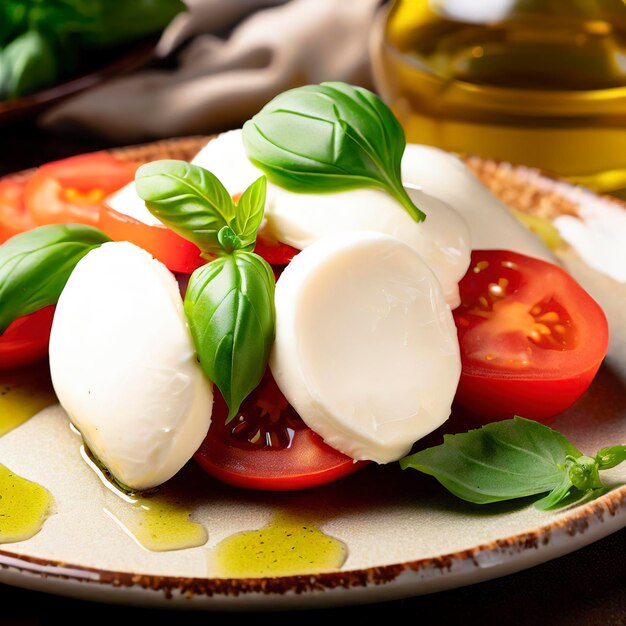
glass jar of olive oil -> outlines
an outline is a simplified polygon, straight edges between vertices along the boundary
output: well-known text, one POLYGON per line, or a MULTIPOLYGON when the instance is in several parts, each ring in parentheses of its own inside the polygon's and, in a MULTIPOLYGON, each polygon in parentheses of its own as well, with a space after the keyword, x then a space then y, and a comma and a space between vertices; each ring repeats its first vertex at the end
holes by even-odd
POLYGON ((626 189, 626 0, 396 0, 382 15, 372 36, 372 56, 377 87, 400 119, 411 142, 426 143, 450 150, 535 166, 599 190, 614 191, 626 189))

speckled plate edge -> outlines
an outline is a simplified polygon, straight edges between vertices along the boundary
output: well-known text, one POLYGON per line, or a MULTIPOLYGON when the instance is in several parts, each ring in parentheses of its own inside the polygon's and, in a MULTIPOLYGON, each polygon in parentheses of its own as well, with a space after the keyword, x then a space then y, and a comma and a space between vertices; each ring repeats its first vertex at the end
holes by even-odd
MULTIPOLYGON (((160 576, 96 569, 50 560, 40 559, 0 550, 0 582, 25 588, 83 599, 136 605, 217 610, 245 610, 281 608, 320 608, 329 606, 375 602, 431 593, 495 578, 525 569, 576 550, 626 527, 626 484, 589 503, 575 508, 569 514, 532 531, 503 538, 471 548, 434 557, 377 567, 307 576, 248 579, 190 578, 160 576)), ((485 184, 506 201, 517 196, 516 208, 535 214, 558 204, 558 212, 576 213, 575 205, 558 194, 553 180, 527 168, 469 157, 467 163, 485 184)), ((210 139, 205 137, 189 137, 112 150, 113 154, 122 158, 141 161, 162 158, 190 158, 210 139)), ((606 195, 603 200, 625 207, 623 202, 606 195)), ((26 171, 15 176, 28 176, 26 171)))
POLYGON ((108 571, 22 556, 0 551, 0 582, 36 590, 83 599, 148 606, 165 606, 190 609, 243 610, 282 608, 314 608, 381 601, 426 594, 484 581, 525 569, 571 552, 626 527, 626 485, 588 504, 574 509, 570 515, 534 530, 461 551, 430 558, 378 567, 307 576, 250 579, 190 578, 157 576, 108 571))

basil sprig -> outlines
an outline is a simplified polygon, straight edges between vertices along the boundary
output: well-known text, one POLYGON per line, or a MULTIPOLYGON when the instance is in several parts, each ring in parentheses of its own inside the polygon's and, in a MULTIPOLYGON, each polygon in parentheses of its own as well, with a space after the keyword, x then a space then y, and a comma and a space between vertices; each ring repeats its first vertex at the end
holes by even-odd
POLYGON ((259 255, 243 250, 234 250, 232 254, 222 256, 195 271, 191 277, 185 299, 184 308, 200 361, 209 378, 218 386, 229 408, 229 420, 233 417, 243 401, 259 383, 266 367, 273 340, 275 323, 274 298, 275 281, 271 268, 259 255))
POLYGON ((66 225, 47 225, 16 235, 0 246, 0 334, 4 332, 15 319, 56 303, 65 285, 77 263, 91 250, 110 240, 105 234, 93 227, 75 224, 66 225))
POLYGON ((598 471, 614 467, 626 459, 626 446, 620 445, 602 449, 593 457, 584 455, 563 435, 540 423, 519 417, 508 420, 492 423, 465 433, 444 436, 444 444, 417 452, 399 461, 403 469, 412 468, 435 477, 443 486, 459 498, 472 503, 483 504, 545 494, 535 505, 539 510, 551 509, 568 502, 592 495, 604 488, 598 471))
POLYGON ((243 139, 248 158, 265 173, 270 181, 291 191, 319 193, 365 187, 381 188, 396 198, 415 221, 423 221, 426 216, 411 200, 402 183, 401 174, 401 159, 406 146, 405 136, 399 121, 380 98, 368 90, 339 82, 330 82, 296 88, 278 95, 243 126, 243 139))
POLYGON ((162 160, 143 165, 136 173, 136 189, 150 211, 163 223, 200 247, 204 257, 214 259, 191 274, 185 298, 184 309, 200 363, 207 376, 216 384, 229 407, 228 421, 235 416, 242 402, 259 383, 266 369, 275 332, 274 279, 271 268, 264 259, 252 252, 263 217, 266 197, 266 180, 263 175, 249 187, 236 204, 222 184, 213 174, 198 166, 180 161, 162 160))

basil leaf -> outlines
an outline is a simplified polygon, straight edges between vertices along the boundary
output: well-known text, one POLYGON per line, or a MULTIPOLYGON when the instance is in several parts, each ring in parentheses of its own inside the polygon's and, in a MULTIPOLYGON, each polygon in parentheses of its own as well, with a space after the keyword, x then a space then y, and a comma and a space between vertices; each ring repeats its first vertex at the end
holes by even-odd
POLYGON ((240 247, 244 249, 253 250, 256 240, 257 232, 262 222, 263 218, 266 200, 266 191, 267 185, 265 176, 262 176, 249 186, 241 196, 237 204, 233 229, 241 241, 240 247))
POLYGON ((556 486, 548 495, 535 502, 535 507, 541 510, 548 510, 556 508, 570 496, 575 488, 570 478, 569 470, 562 473, 561 483, 556 486))
POLYGON ((603 487, 599 474, 599 468, 597 460, 595 458, 583 455, 581 455, 576 458, 568 457, 568 461, 571 463, 568 470, 569 477, 573 485, 582 492, 585 492, 603 487))
POLYGON ((15 39, 4 49, 2 79, 3 83, 0 87, 8 99, 16 98, 51 85, 58 79, 58 70, 55 52, 48 39, 40 32, 32 30, 21 35, 15 39))
POLYGON ((223 250, 230 254, 234 249, 253 250, 257 233, 263 219, 266 197, 266 179, 263 175, 245 190, 237 205, 219 180, 210 172, 198 166, 181 161, 162 160, 146 164, 137 171, 135 181, 137 193, 146 202, 146 206, 159 220, 185 238, 199 246, 202 251, 220 254, 223 250))
POLYGON ((185 298, 184 308, 201 366, 209 378, 217 385, 229 408, 228 421, 235 416, 242 402, 259 383, 266 369, 275 331, 274 291, 275 287, 274 277, 270 266, 258 255, 245 251, 235 251, 232 255, 222 256, 199 268, 192 274, 185 298))
POLYGON ((224 226, 218 233, 218 241, 221 247, 227 254, 231 254, 233 251, 242 247, 242 243, 240 239, 229 226, 224 226))
POLYGON ((544 493, 563 487, 566 474, 569 478, 568 456, 575 459, 583 455, 563 435, 539 423, 519 417, 513 419, 492 423, 466 433, 445 436, 443 445, 426 449, 404 458, 400 462, 403 469, 410 467, 433 476, 447 489, 460 498, 473 503, 482 504, 506 500, 544 493))
POLYGON ((70 225, 47 225, 16 235, 0 246, 0 334, 16 319, 57 302, 60 295, 76 264, 91 250, 110 240, 106 235, 97 229, 89 226, 68 224, 70 225))
POLYGON ((185 238, 194 243, 204 252, 217 252, 222 251, 216 235, 225 226, 229 226, 235 216, 235 206, 230 195, 220 181, 213 174, 201 167, 178 160, 159 160, 141 166, 136 172, 135 183, 137 193, 145 202, 151 213, 167 226, 185 238))
POLYGON ((88 28, 81 29, 81 43, 87 46, 98 48, 108 48, 120 45, 146 36, 159 31, 166 27, 177 14, 186 9, 185 4, 180 0, 98 0, 87 5, 82 0, 70 0, 76 7, 92 18, 88 28))
POLYGON ((626 460, 626 445, 618 445, 601 449, 596 455, 596 460, 600 470, 613 468, 626 460))
POLYGON ((422 221, 426 217, 413 203, 403 186, 401 178, 401 161, 406 142, 402 127, 391 111, 378 96, 365 89, 338 82, 300 87, 284 92, 272 100, 243 127, 243 139, 248 158, 267 175, 270 181, 291 191, 315 193, 345 190, 362 187, 373 187, 385 190, 398 200, 415 221, 422 221))

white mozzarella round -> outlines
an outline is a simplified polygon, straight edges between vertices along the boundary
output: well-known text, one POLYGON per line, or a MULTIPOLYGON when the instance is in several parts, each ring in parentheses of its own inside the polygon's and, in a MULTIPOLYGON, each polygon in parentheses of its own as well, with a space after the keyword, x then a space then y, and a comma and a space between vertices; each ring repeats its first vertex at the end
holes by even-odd
POLYGON ((150 225, 155 225, 162 226, 162 222, 151 213, 147 208, 144 201, 140 198, 135 189, 135 182, 131 181, 126 185, 106 198, 105 201, 111 208, 121 214, 126 215, 140 222, 150 225))
POLYGON ((539 238, 520 223, 507 209, 505 205, 484 186, 458 157, 434 147, 415 144, 407 144, 402 161, 402 179, 405 184, 417 186, 427 193, 449 204, 464 218, 469 227, 473 250, 505 249, 552 262, 556 260, 539 238))
MULTIPOLYGON (((266 213, 266 228, 274 238, 301 250, 321 238, 331 234, 361 231, 372 231, 390 235, 399 239, 417 251, 430 267, 440 281, 447 301, 454 309, 459 303, 458 283, 466 272, 470 262, 471 245, 468 227, 458 213, 445 203, 417 189, 406 188, 415 204, 427 214, 427 219, 420 223, 415 222, 395 198, 383 190, 368 188, 355 189, 336 193, 294 193, 269 183, 266 213)), ((246 157, 240 131, 229 131, 211 142, 195 157, 194 162, 213 172, 233 194, 244 189, 261 175, 261 171, 255 168, 246 157)))
POLYGON ((131 488, 141 490, 157 486, 175 475, 192 456, 206 435, 210 424, 213 398, 212 385, 200 369, 185 318, 178 286, 171 273, 145 251, 129 242, 107 243, 89 253, 78 263, 61 295, 56 309, 50 342, 50 365, 53 384, 60 402, 94 454, 119 481, 131 488))
POLYGON ((463 219, 448 205, 418 190, 407 188, 409 195, 416 205, 427 214, 427 220, 419 223, 413 220, 403 207, 388 193, 375 189, 357 189, 339 193, 317 194, 299 194, 276 188, 274 192, 275 204, 268 208, 267 227, 277 239, 302 250, 321 238, 334 233, 347 233, 359 231, 370 231, 393 236, 413 248, 429 266, 440 282, 447 302, 454 308, 460 304, 458 283, 465 274, 470 262, 471 246, 468 228, 463 219))
POLYGON ((386 463, 399 459, 409 451, 413 443, 442 424, 449 416, 461 369, 458 341, 451 313, 434 274, 412 248, 388 235, 358 232, 322 238, 301 252, 284 271, 276 286, 276 337, 270 361, 273 376, 284 394, 308 426, 323 437, 327 444, 355 459, 386 463))
MULTIPOLYGON (((191 162, 212 172, 232 195, 242 192, 264 173, 253 165, 247 157, 244 148, 241 129, 235 129, 221 134, 207 143, 205 147, 201 149, 191 162)), ((272 193, 270 189, 268 196, 268 200, 272 193)))

